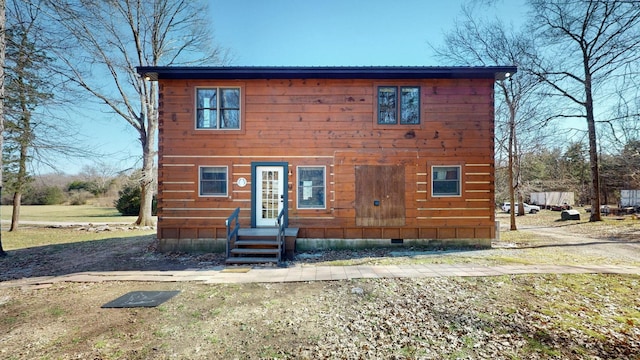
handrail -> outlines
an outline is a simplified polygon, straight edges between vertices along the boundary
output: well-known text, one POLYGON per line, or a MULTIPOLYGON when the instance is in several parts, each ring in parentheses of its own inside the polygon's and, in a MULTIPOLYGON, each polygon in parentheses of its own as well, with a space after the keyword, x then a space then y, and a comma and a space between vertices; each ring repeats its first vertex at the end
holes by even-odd
POLYGON ((225 223, 226 227, 226 234, 227 238, 226 245, 226 255, 228 259, 231 255, 231 239, 235 243, 238 239, 238 233, 240 228, 239 217, 240 208, 238 206, 234 211, 229 218, 228 217, 225 223))
POLYGON ((285 210, 284 207, 278 215, 276 225, 277 229, 278 257, 278 261, 279 263, 284 256, 285 248, 285 210))

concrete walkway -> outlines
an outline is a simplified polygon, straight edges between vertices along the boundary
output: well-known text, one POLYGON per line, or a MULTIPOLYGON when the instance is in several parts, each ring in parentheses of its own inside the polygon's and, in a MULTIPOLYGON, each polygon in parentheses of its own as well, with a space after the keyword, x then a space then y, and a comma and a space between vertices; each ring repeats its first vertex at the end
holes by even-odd
POLYGON ((145 282, 184 282, 219 283, 254 283, 327 281, 372 278, 414 278, 454 276, 463 277, 497 276, 515 274, 627 274, 640 275, 640 267, 619 265, 590 265, 574 266, 552 265, 502 265, 488 266, 469 264, 450 264, 357 266, 318 266, 302 264, 286 268, 270 267, 218 267, 211 269, 199 269, 172 271, 124 271, 102 272, 86 272, 57 276, 27 278, 0 282, 0 289, 12 287, 27 287, 44 288, 60 282, 140 281, 145 282))

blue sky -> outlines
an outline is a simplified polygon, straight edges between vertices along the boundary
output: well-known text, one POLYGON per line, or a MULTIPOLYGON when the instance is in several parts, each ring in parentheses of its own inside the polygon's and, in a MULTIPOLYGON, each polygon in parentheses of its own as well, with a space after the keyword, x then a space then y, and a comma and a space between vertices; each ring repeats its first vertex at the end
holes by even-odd
MULTIPOLYGON (((324 0, 320 1, 302 0, 210 0, 210 18, 217 44, 232 49, 235 59, 233 66, 433 66, 444 65, 434 57, 429 44, 439 46, 444 34, 453 28, 455 19, 459 17, 463 0, 324 0)), ((135 166, 141 150, 136 132, 121 119, 105 114, 102 118, 98 113, 81 130, 92 148, 111 154, 105 162, 119 170, 135 166)), ((506 21, 519 21, 523 9, 522 0, 503 0, 494 8, 487 9, 485 16, 507 16, 506 21)), ((70 174, 79 172, 84 164, 92 164, 92 160, 77 160, 61 166, 62 170, 70 174)))
MULTIPOLYGON (((459 16, 463 0, 326 0, 319 1, 299 0, 210 0, 210 11, 217 42, 234 50, 237 60, 235 65, 317 66, 356 66, 360 65, 427 66, 441 65, 433 56, 429 43, 438 45, 444 33, 453 27, 454 20, 459 16)), ((508 14, 511 20, 523 10, 522 1, 506 0, 497 2, 499 7, 486 12, 492 16, 498 12, 508 14)))

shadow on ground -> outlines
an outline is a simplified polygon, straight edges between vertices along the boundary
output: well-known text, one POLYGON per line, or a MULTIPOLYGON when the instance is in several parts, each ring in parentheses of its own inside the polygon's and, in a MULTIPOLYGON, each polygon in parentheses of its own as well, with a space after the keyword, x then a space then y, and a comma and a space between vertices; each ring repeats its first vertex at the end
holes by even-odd
POLYGON ((208 267, 222 264, 224 261, 223 254, 218 253, 194 255, 180 254, 166 254, 157 252, 155 235, 118 238, 111 238, 100 240, 63 244, 50 245, 7 251, 8 256, 0 258, 0 281, 23 278, 49 276, 56 276, 80 272, 105 271, 129 271, 134 270, 157 271, 180 270, 208 267))

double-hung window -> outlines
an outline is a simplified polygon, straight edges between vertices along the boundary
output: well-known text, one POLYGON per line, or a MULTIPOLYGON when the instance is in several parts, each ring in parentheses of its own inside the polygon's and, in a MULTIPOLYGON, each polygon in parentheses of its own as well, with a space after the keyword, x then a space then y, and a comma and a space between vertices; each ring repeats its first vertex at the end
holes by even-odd
POLYGON ((298 195, 297 197, 299 209, 322 209, 326 208, 325 201, 326 186, 325 175, 325 166, 298 166, 298 195))
POLYGON ((432 166, 432 196, 437 197, 457 196, 461 196, 461 166, 432 166))
POLYGON ((420 86, 379 86, 377 98, 378 100, 378 108, 377 121, 379 125, 411 125, 420 124, 420 86))
POLYGON ((225 166, 201 166, 199 169, 199 196, 227 196, 228 192, 228 168, 225 166))
POLYGON ((240 110, 241 99, 240 88, 236 87, 209 87, 205 88, 196 88, 196 129, 219 129, 223 130, 228 129, 234 130, 240 129, 240 110))

